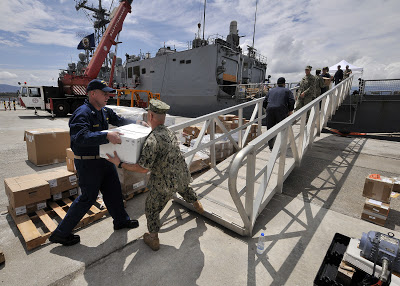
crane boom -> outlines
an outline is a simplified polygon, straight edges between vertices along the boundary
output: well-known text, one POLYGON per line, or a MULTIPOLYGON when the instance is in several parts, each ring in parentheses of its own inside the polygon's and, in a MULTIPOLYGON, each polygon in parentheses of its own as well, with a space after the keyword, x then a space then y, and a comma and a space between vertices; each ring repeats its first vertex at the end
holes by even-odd
POLYGON ((122 29, 123 23, 128 13, 131 13, 131 4, 133 0, 120 0, 119 6, 113 18, 110 22, 86 69, 83 75, 67 74, 60 78, 59 85, 63 90, 65 94, 78 95, 86 95, 86 88, 89 82, 97 77, 105 59, 106 59, 112 45, 116 44, 115 39, 118 34, 122 29))
POLYGON ((89 64, 85 71, 84 76, 91 78, 96 78, 100 70, 102 65, 108 54, 112 45, 115 44, 115 39, 118 33, 122 30, 122 26, 124 21, 127 14, 131 12, 131 6, 132 0, 126 0, 121 2, 119 6, 115 15, 109 24, 89 64))

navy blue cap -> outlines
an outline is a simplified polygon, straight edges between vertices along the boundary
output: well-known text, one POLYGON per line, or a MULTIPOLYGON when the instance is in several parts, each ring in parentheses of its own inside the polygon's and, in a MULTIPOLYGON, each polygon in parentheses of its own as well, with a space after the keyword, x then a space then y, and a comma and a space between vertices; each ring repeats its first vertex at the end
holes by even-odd
POLYGON ((112 93, 110 92, 115 92, 115 89, 108 87, 107 83, 105 81, 97 79, 93 79, 88 85, 86 91, 88 92, 92 90, 97 90, 95 89, 103 90, 101 91, 112 93))
POLYGON ((280 77, 279 79, 278 77, 277 84, 285 84, 285 78, 284 77, 280 77))

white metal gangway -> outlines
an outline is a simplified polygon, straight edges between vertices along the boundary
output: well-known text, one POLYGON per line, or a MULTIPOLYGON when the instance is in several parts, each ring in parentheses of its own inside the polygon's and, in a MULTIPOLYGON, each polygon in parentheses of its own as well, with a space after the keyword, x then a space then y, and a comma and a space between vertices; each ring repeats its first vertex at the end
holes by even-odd
MULTIPOLYGON (((312 145, 315 137, 320 135, 321 131, 349 93, 352 85, 353 76, 351 76, 266 132, 262 133, 262 120, 265 116, 262 106, 264 98, 261 98, 187 121, 170 127, 171 131, 179 131, 188 126, 203 124, 201 131, 192 149, 184 155, 188 164, 192 162, 195 153, 206 148, 210 148, 211 169, 194 180, 192 186, 200 198, 205 210, 203 215, 241 235, 251 236, 253 227, 258 216, 276 193, 281 193, 283 183, 295 166, 300 166, 303 157, 308 148, 312 145), (215 143, 226 138, 230 140, 238 152, 216 165, 215 143), (239 116, 239 127, 229 132, 217 116, 234 113, 239 116), (243 146, 254 122, 258 124, 257 133, 258 137, 243 146), (252 115, 248 123, 242 125, 243 111, 253 108, 252 115), (215 133, 215 123, 223 130, 224 135, 217 137, 215 133), (276 136, 276 140, 272 151, 269 151, 267 142, 276 136), (210 141, 206 143, 201 143, 207 129, 210 136, 210 141), (231 136, 239 132, 238 142, 231 136)), ((177 194, 174 199, 186 207, 193 209, 192 205, 187 203, 177 194)))

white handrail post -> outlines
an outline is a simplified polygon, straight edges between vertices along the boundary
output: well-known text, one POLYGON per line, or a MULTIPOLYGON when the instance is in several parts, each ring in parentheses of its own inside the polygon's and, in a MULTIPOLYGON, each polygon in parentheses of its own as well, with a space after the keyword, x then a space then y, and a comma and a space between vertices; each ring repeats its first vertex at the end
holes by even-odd
MULTIPOLYGON (((211 166, 213 169, 216 165, 215 144, 215 143, 214 141, 210 147, 210 156, 211 166)), ((215 122, 214 118, 212 118, 210 124, 210 141, 213 141, 215 138, 215 122)))
POLYGON ((263 108, 263 104, 264 103, 260 102, 258 104, 258 119, 257 136, 259 136, 260 135, 262 131, 261 132, 262 122, 263 108))
POLYGON ((283 183, 284 179, 284 175, 286 160, 287 147, 288 133, 288 127, 280 132, 281 139, 280 152, 279 164, 278 175, 277 188, 279 193, 282 193, 283 183))
POLYGON ((246 188, 245 207, 246 213, 251 223, 250 226, 249 233, 251 236, 253 225, 253 206, 254 194, 255 174, 255 170, 256 154, 254 148, 249 152, 249 153, 247 157, 246 176, 246 188))
POLYGON ((321 121, 320 116, 321 118, 321 112, 320 108, 321 104, 321 101, 320 101, 316 103, 316 120, 317 120, 316 122, 317 132, 316 136, 320 136, 321 132, 321 121))
MULTIPOLYGON (((239 124, 239 129, 243 124, 243 108, 241 108, 238 110, 239 124)), ((239 141, 238 143, 240 148, 243 148, 244 144, 243 143, 243 134, 241 128, 239 131, 239 141)))

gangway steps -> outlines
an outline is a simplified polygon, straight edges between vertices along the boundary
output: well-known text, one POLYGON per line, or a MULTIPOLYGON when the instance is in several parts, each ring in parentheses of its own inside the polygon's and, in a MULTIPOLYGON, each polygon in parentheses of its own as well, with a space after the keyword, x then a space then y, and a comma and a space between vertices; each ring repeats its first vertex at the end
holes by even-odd
MULTIPOLYGON (((205 210, 204 216, 219 223, 241 235, 245 235, 245 226, 229 192, 228 182, 229 178, 229 171, 231 163, 236 155, 232 155, 194 180, 191 185, 199 197, 205 210)), ((244 162, 238 174, 237 181, 238 190, 242 204, 245 204, 246 187, 246 162, 244 162)), ((275 194, 275 190, 277 183, 279 163, 277 162, 274 167, 271 178, 264 196, 264 200, 275 194)), ((271 153, 267 147, 257 155, 256 164, 256 173, 266 166, 271 153)), ((285 174, 291 171, 295 158, 287 157, 285 167, 285 174)), ((187 204, 178 194, 175 199, 181 204, 193 210, 192 205, 187 204)), ((256 181, 255 188, 257 194, 261 179, 261 177, 256 181)), ((287 154, 290 154, 289 149, 287 154)))

